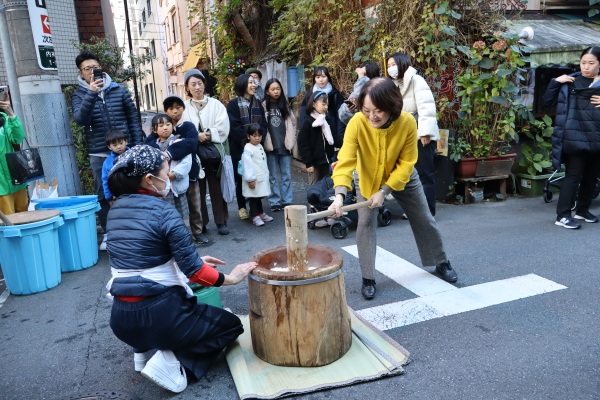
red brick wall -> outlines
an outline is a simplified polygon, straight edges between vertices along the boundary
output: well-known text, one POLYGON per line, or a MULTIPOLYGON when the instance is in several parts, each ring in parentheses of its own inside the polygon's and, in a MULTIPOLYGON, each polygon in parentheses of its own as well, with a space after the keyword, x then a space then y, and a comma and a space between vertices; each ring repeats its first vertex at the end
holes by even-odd
POLYGON ((74 3, 77 16, 79 33, 81 42, 88 42, 92 36, 105 37, 105 30, 104 26, 101 2, 100 0, 76 0, 74 3))

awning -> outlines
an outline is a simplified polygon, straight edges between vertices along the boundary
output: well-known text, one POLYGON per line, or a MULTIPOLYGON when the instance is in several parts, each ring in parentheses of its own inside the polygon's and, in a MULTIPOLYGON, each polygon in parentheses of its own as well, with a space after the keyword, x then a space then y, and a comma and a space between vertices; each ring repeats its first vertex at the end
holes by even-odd
POLYGON ((534 31, 534 40, 521 42, 534 50, 530 54, 534 61, 530 63, 532 68, 542 66, 574 64, 578 64, 583 50, 592 46, 597 46, 600 40, 600 26, 578 20, 511 20, 506 21, 509 32, 518 34, 526 27, 531 27, 534 31))
POLYGON ((182 68, 184 72, 197 67, 198 61, 202 58, 207 58, 210 56, 206 52, 201 43, 193 47, 188 54, 187 58, 182 68))

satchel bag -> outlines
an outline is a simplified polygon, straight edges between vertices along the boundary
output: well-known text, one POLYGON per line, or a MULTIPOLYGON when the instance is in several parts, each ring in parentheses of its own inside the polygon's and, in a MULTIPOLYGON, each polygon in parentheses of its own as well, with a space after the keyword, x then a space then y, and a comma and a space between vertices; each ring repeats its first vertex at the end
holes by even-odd
MULTIPOLYGON (((19 185, 44 178, 44 172, 39 152, 37 148, 30 148, 10 153, 6 153, 5 156, 11 179, 11 183, 14 185, 19 185)), ((27 140, 25 139, 28 146, 27 140)))

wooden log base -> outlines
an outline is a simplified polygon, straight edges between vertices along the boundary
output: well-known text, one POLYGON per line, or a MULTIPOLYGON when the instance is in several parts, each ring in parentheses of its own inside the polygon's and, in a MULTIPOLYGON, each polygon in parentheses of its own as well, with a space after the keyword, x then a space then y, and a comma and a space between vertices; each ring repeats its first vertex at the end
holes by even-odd
POLYGON ((329 364, 341 358, 349 349, 352 341, 350 319, 345 296, 344 273, 339 273, 343 265, 342 257, 339 251, 325 246, 315 245, 308 245, 308 266, 317 268, 307 271, 271 271, 271 268, 287 266, 287 254, 285 245, 261 251, 250 259, 260 264, 251 274, 262 280, 285 282, 287 286, 262 282, 248 277, 250 314, 250 326, 254 353, 263 360, 274 365, 300 367, 316 367, 329 364), (302 285, 303 281, 316 278, 327 279, 316 283, 302 285))

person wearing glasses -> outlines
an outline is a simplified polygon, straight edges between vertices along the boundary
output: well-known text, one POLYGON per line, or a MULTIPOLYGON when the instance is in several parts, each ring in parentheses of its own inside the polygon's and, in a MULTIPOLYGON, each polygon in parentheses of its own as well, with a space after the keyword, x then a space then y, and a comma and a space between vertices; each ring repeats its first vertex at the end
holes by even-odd
POLYGON ((108 130, 117 129, 125 133, 130 147, 142 144, 144 135, 138 112, 132 100, 128 89, 112 81, 110 76, 106 73, 102 72, 102 79, 94 79, 94 69, 101 69, 100 61, 96 54, 88 50, 83 50, 76 58, 75 62, 79 70, 78 89, 73 93, 71 98, 73 118, 76 123, 85 127, 85 133, 87 148, 94 180, 94 187, 101 209, 98 213, 99 221, 104 233, 104 238, 99 250, 106 250, 106 224, 109 207, 108 201, 104 196, 102 181, 102 168, 104 159, 111 154, 105 142, 105 134, 108 130))

